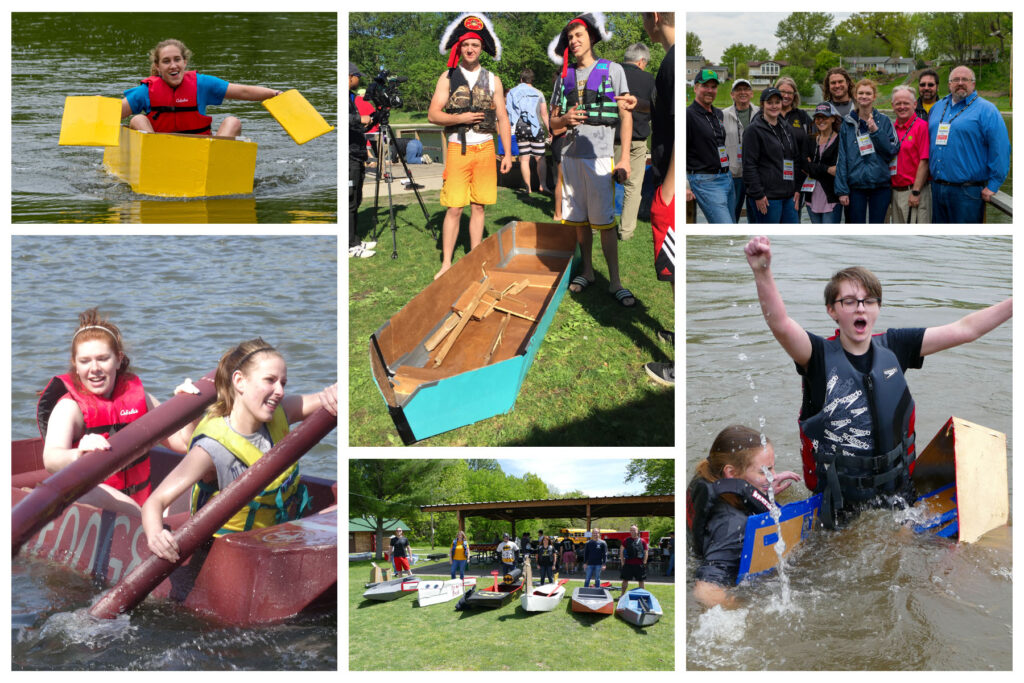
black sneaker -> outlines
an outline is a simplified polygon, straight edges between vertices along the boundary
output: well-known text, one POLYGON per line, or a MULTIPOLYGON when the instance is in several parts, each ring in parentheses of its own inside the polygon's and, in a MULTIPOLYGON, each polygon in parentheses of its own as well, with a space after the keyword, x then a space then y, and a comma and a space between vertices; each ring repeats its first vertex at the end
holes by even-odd
POLYGON ((659 384, 666 386, 674 386, 675 382, 674 373, 674 362, 661 363, 657 362, 651 362, 644 365, 645 370, 649 377, 659 384))

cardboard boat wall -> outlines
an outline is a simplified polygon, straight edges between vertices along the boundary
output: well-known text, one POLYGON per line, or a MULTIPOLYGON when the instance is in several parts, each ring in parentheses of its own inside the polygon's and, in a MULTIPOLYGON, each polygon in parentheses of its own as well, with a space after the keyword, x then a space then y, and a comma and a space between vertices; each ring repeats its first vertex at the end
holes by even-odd
POLYGON ((408 444, 512 410, 524 379, 568 287, 571 270, 579 258, 574 228, 557 224, 514 221, 499 229, 411 300, 370 338, 369 353, 373 376, 403 441, 408 444), (484 353, 494 338, 502 316, 496 313, 483 320, 469 322, 442 366, 434 368, 433 360, 441 346, 428 353, 424 343, 452 313, 452 306, 469 287, 482 281, 484 270, 491 278, 493 288, 500 290, 512 282, 529 279, 531 287, 516 296, 528 301, 536 322, 510 316, 502 341, 489 365, 482 365, 484 353))
POLYGON ((780 521, 778 525, 768 512, 749 516, 746 527, 737 584, 749 576, 754 576, 775 570, 778 562, 778 556, 775 547, 779 540, 781 526, 781 537, 784 541, 786 549, 782 556, 788 556, 816 525, 817 514, 821 504, 821 493, 803 500, 783 505, 781 509, 780 521))

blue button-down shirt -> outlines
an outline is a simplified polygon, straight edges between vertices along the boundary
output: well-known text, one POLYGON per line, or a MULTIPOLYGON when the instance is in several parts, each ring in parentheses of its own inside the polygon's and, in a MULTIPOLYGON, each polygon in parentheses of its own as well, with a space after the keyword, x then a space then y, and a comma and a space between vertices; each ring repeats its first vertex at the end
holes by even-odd
POLYGON ((1008 174, 1010 158, 1010 143, 1006 126, 1002 116, 995 106, 975 93, 955 105, 950 94, 934 104, 928 119, 930 147, 929 169, 932 177, 949 183, 985 182, 989 190, 997 192, 1008 174), (952 121, 946 146, 936 146, 936 137, 940 123, 952 121))

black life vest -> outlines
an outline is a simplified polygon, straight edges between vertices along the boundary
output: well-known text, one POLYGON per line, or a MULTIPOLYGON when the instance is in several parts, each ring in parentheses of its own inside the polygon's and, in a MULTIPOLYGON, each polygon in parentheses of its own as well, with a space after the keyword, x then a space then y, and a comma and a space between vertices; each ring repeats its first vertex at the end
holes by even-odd
POLYGON ((686 498, 686 518, 688 547, 698 557, 702 557, 706 527, 712 510, 722 494, 732 494, 738 497, 750 516, 770 511, 771 503, 768 498, 745 480, 736 478, 723 478, 711 483, 700 476, 695 476, 687 487, 686 498))
POLYGON ((626 539, 623 544, 624 554, 624 559, 642 559, 644 554, 644 549, 643 540, 638 536, 635 540, 631 537, 626 539))
POLYGON ((477 124, 445 126, 444 133, 446 140, 453 132, 458 134, 461 145, 461 154, 466 154, 466 131, 471 129, 475 132, 483 134, 492 134, 497 130, 494 94, 491 89, 491 74, 481 66, 475 84, 471 89, 460 67, 453 68, 448 70, 449 86, 449 99, 443 111, 450 114, 459 114, 467 112, 484 112, 485 118, 477 124))
MULTIPOLYGON (((834 528, 836 512, 875 499, 882 494, 897 495, 908 483, 916 453, 914 428, 915 406, 897 357, 885 344, 885 335, 876 335, 871 338, 872 360, 868 374, 861 373, 852 366, 837 336, 825 341, 826 396, 822 411, 799 420, 806 484, 815 492, 823 492, 821 518, 826 528, 834 528)), ((808 380, 804 379, 804 392, 809 391, 808 380)))

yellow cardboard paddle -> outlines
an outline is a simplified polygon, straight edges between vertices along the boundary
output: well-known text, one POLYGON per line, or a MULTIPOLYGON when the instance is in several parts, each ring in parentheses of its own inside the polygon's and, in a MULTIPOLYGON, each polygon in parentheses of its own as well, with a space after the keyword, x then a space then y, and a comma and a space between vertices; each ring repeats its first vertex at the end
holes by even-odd
POLYGON ((119 132, 122 104, 120 99, 100 96, 66 96, 58 145, 99 146, 117 146, 119 142, 119 132))
POLYGON ((303 144, 334 129, 297 90, 293 89, 261 102, 298 145, 303 144))

